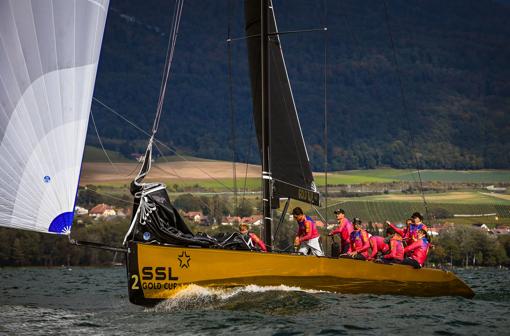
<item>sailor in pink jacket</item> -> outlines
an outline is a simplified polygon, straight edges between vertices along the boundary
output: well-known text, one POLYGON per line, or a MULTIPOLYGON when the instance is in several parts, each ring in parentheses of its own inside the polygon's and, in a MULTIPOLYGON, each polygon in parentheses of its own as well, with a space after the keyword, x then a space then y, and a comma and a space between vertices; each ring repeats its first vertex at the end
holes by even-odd
POLYGON ((298 231, 294 241, 294 246, 299 249, 298 251, 303 254, 307 255, 311 253, 316 256, 324 256, 322 249, 319 242, 320 235, 317 229, 316 223, 309 217, 305 216, 301 208, 298 207, 294 208, 292 213, 294 218, 298 224, 298 231))
POLYGON ((376 258, 377 254, 380 253, 384 254, 385 253, 389 250, 389 246, 386 242, 385 238, 380 236, 378 236, 372 235, 374 236, 370 236, 369 241, 371 249, 371 252, 369 256, 368 260, 372 260, 376 258))
POLYGON ((417 233, 417 240, 410 245, 405 248, 404 251, 405 254, 410 254, 409 258, 405 258, 402 264, 410 265, 416 268, 420 268, 424 266, 427 256, 430 244, 426 236, 427 232, 423 229, 419 229, 417 233))
POLYGON ((352 222, 347 218, 345 216, 345 211, 342 209, 337 209, 333 212, 337 217, 337 219, 339 226, 335 229, 330 232, 328 236, 332 236, 338 234, 340 235, 341 244, 340 249, 340 254, 344 254, 347 253, 350 247, 350 235, 354 230, 352 222))

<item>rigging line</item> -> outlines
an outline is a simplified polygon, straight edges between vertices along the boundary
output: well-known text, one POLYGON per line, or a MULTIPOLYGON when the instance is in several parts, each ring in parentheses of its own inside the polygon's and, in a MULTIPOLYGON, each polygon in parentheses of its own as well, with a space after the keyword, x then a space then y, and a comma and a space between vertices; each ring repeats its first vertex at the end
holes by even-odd
POLYGON ((323 27, 319 28, 307 29, 298 30, 286 31, 280 32, 280 31, 266 34, 269 36, 278 36, 292 34, 298 33, 317 32, 327 31, 327 27, 323 27))
POLYGON ((107 105, 97 98, 96 97, 92 97, 93 101, 97 103, 109 111, 113 113, 141 132, 148 136, 150 136, 150 133, 149 133, 128 119, 119 113, 117 112, 112 108, 107 105))
POLYGON ((154 169, 160 170, 161 171, 167 175, 167 176, 181 178, 174 172, 175 173, 170 172, 163 168, 158 165, 154 165, 154 169))
MULTIPOLYGON (((325 221, 326 228, 328 223, 328 214, 327 210, 328 206, 328 120, 327 97, 327 73, 328 37, 327 27, 325 32, 324 43, 324 159, 325 181, 325 206, 326 210, 325 215, 325 221)), ((326 28, 328 24, 328 13, 327 0, 324 0, 324 25, 326 28)))
MULTIPOLYGON (((119 113, 115 111, 115 110, 99 100, 93 96, 93 100, 98 103, 109 111, 113 113, 118 116, 132 126, 144 134, 150 137, 152 135, 119 113)), ((182 160, 186 162, 193 162, 189 160, 184 156, 179 153, 174 149, 160 140, 156 138, 154 143, 158 143, 167 149, 182 160)), ((199 167, 197 167, 198 170, 208 177, 219 183, 221 185, 228 190, 232 192, 232 189, 219 180, 215 178, 199 167)))
POLYGON ((143 162, 137 162, 136 166, 125 176, 127 177, 131 177, 136 173, 134 172, 139 171, 139 168, 142 163, 143 162))
POLYGON ((250 126, 250 130, 249 134, 250 134, 248 142, 248 154, 246 158, 245 173, 244 179, 243 194, 241 202, 242 202, 241 205, 244 206, 245 198, 246 200, 247 186, 247 178, 249 165, 249 161, 251 157, 253 138, 253 133, 254 123, 250 122, 249 121, 250 126))
POLYGON ((94 116, 92 109, 91 109, 90 113, 92 122, 100 145, 108 161, 119 175, 120 173, 120 172, 115 164, 113 163, 105 149, 102 141, 98 131, 94 116))
MULTIPOLYGON (((285 77, 282 79, 274 81, 275 83, 268 82, 268 110, 269 108, 268 116, 271 115, 271 85, 278 85, 282 88, 281 91, 285 93, 287 86, 290 92, 290 104, 285 98, 285 94, 282 95, 282 102, 288 110, 294 111, 297 122, 299 134, 301 138, 307 161, 304 165, 299 154, 296 156, 301 167, 306 167, 306 164, 310 169, 310 173, 313 181, 313 173, 311 170, 311 165, 307 151, 297 109, 294 98, 286 64, 283 52, 283 45, 280 36, 276 35, 273 39, 268 38, 267 50, 268 54, 267 58, 268 64, 268 70, 271 74, 271 58, 274 64, 278 64, 278 56, 280 56, 282 63, 285 77), (274 48, 270 46, 275 45, 275 40, 278 47, 274 48), (272 48, 277 50, 275 52, 271 52, 272 48)), ((293 136, 295 151, 299 153, 298 137, 296 137, 296 130, 291 126, 291 132, 293 136)), ((270 20, 274 25, 275 32, 278 32, 278 26, 276 22, 276 17, 273 6, 271 7, 272 13, 272 19, 270 20)), ((302 180, 306 182, 305 172, 302 168, 301 173, 302 180)), ((268 127, 270 133, 272 128, 271 122, 271 118, 269 117, 268 127)), ((272 141, 269 141, 269 151, 272 152, 272 141)), ((268 166, 271 167, 271 161, 268 166)))
MULTIPOLYGON (((394 61, 396 69, 399 85, 401 97, 401 103, 405 113, 409 116, 409 112, 407 102, 403 85, 402 78, 401 70, 399 65, 394 41, 393 36, 389 22, 389 17, 387 1, 383 0, 385 16, 385 20, 393 54, 394 61)), ((412 135, 413 134, 409 134, 410 141, 414 150, 412 150, 413 157, 415 162, 419 180, 420 184, 420 190, 426 214, 426 218, 430 226, 430 218, 428 209, 428 205, 426 201, 425 196, 423 189, 423 181, 422 181, 417 153, 415 152, 416 148, 416 144, 412 135)))
MULTIPOLYGON (((199 171, 203 173, 208 177, 218 183, 223 187, 229 191, 233 193, 232 189, 218 179, 214 177, 201 168, 197 166, 196 166, 199 171)), ((176 151, 161 141, 156 139, 155 143, 158 143, 169 150, 177 156, 184 161, 189 162, 191 163, 192 161, 187 159, 176 151)))
MULTIPOLYGON (((177 178, 182 179, 182 175, 181 177, 174 168, 170 167, 170 168, 173 173, 170 173, 164 169, 160 167, 155 165, 154 167, 161 170, 162 171, 171 176, 176 176, 177 178)), ((154 145, 154 146, 158 151, 161 155, 161 156, 167 163, 171 163, 171 161, 167 159, 163 152, 155 142, 154 145)))
MULTIPOLYGON (((326 31, 328 27, 322 27, 320 28, 306 29, 289 31, 268 33, 267 35, 269 36, 288 35, 286 34, 303 33, 311 32, 326 31)), ((230 38, 230 36, 227 40, 227 42, 234 42, 236 41, 250 39, 248 38, 260 37, 260 34, 254 34, 252 35, 235 38, 230 38)))
MULTIPOLYGON (((313 209, 324 223, 325 225, 326 230, 327 228, 327 224, 326 219, 320 212, 318 208, 313 205, 312 206, 313 209)), ((325 212, 327 217, 327 210, 325 212)))
POLYGON ((84 190, 92 191, 93 192, 106 197, 120 201, 127 204, 131 205, 134 204, 130 201, 127 201, 118 197, 113 196, 107 193, 100 192, 94 189, 88 188, 89 187, 85 187, 84 190))
POLYGON ((260 37, 260 34, 255 34, 247 36, 246 36, 235 38, 229 38, 228 37, 227 42, 232 42, 236 41, 243 40, 256 37, 260 37))
MULTIPOLYGON (((362 63, 362 48, 361 43, 359 39, 354 32, 354 31, 349 23, 345 8, 342 8, 341 12, 342 12, 340 16, 347 32, 351 39, 353 43, 353 55, 357 52, 357 56, 353 56, 353 60, 357 60, 362 63)), ((374 76, 372 76, 373 72, 378 70, 376 70, 366 72, 373 80, 374 85, 373 86, 373 94, 370 94, 377 99, 383 100, 384 98, 381 92, 381 88, 380 81, 375 80, 374 76)), ((383 114, 387 115, 388 113, 386 112, 383 114)))
POLYGON ((278 222, 278 224, 275 231, 273 239, 274 241, 278 241, 277 240, 279 229, 281 225, 284 221, 287 214, 288 208, 290 204, 290 198, 287 198, 284 208, 282 211, 281 216, 278 222))
POLYGON ((170 71, 175 49, 176 42, 182 13, 183 4, 184 0, 177 0, 175 4, 173 17, 172 22, 171 32, 169 36, 167 51, 160 90, 160 94, 157 107, 156 114, 153 125, 152 132, 153 136, 157 132, 162 112, 166 90, 168 84, 168 80, 170 75, 170 71))
MULTIPOLYGON (((92 100, 107 110, 113 113, 141 132, 148 136, 150 136, 150 134, 129 120, 101 101, 95 97, 92 97, 92 100)), ((126 175, 124 176, 128 177, 132 176, 138 169, 142 163, 138 162, 134 169, 126 175)), ((96 133, 97 135, 97 130, 92 111, 91 109, 91 114, 93 122, 94 122, 94 126, 96 129, 96 133)), ((120 171, 115 167, 116 168, 118 173, 120 174, 120 171)), ((103 145, 101 144, 101 147, 104 149, 103 145)), ((100 143, 101 143, 101 140, 99 139, 100 143)), ((105 153, 107 156, 106 152, 105 153)), ((98 137, 99 138, 99 134, 98 137)))
MULTIPOLYGON (((297 108, 292 95, 292 88, 288 79, 288 74, 287 77, 287 82, 289 86, 291 93, 291 98, 290 104, 285 98, 285 94, 280 97, 285 109, 289 110, 293 110, 296 116, 298 126, 297 127, 297 131, 295 127, 290 127, 290 131, 292 135, 292 141, 296 153, 300 153, 300 149, 301 147, 299 141, 301 138, 302 143, 305 148, 306 158, 309 159, 307 152, 306 145, 304 138, 302 129, 300 124, 299 119, 297 108)), ((280 87, 282 92, 285 92, 287 87, 284 83, 285 79, 277 78, 280 80, 275 80, 273 84, 280 87)), ((300 167, 305 167, 307 162, 309 167, 311 164, 309 160, 305 163, 302 162, 300 155, 296 155, 296 158, 300 167)), ((277 55, 270 52, 270 56, 276 65, 277 63, 277 55)), ((301 169, 301 177, 303 181, 306 181, 305 170, 301 169)), ((283 60, 283 52, 280 48, 280 52, 283 60)), ((285 62, 284 61, 284 67, 286 73, 285 62)), ((279 37, 278 38, 278 42, 280 42, 279 37)), ((312 179, 313 177, 313 171, 312 173, 312 179)), ((270 145, 272 146, 272 141, 270 145)))
MULTIPOLYGON (((201 203, 209 210, 211 214, 213 211, 208 204, 203 201, 200 197, 196 195, 192 192, 189 192, 190 195, 195 198, 201 203)), ((163 152, 161 150, 157 145, 155 142, 154 145, 156 148, 160 153, 165 161, 170 162, 165 156, 163 152)), ((174 171, 174 175, 178 177, 179 179, 183 179, 182 178, 173 168, 172 170, 174 171)), ((156 166, 154 167, 157 167, 163 171, 166 172, 165 170, 160 167, 156 166)))
MULTIPOLYGON (((233 87, 232 64, 232 51, 231 44, 229 41, 227 44, 228 62, 228 66, 227 73, 228 71, 229 94, 229 105, 231 121, 231 134, 232 138, 231 142, 232 148, 233 187, 234 191, 234 215, 238 214, 238 204, 236 166, 236 143, 235 120, 235 115, 233 97, 233 87)), ((230 39, 231 29, 231 24, 233 12, 233 1, 231 0, 229 2, 229 13, 227 33, 227 41, 231 40, 230 39)))

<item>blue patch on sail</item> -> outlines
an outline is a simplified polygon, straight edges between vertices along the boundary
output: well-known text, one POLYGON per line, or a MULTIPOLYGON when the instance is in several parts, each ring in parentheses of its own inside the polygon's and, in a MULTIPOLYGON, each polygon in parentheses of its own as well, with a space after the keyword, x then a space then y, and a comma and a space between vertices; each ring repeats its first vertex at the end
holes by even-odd
POLYGON ((70 232, 73 220, 74 214, 73 212, 64 212, 57 216, 51 223, 48 229, 49 233, 50 232, 61 234, 69 234, 70 232))

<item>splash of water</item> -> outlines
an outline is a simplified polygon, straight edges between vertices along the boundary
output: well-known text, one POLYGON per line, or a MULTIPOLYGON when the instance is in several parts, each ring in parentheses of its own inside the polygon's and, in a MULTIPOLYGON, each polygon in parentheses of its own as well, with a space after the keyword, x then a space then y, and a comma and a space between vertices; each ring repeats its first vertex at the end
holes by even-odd
POLYGON ((192 284, 179 291, 171 298, 160 303, 153 308, 147 310, 150 311, 163 312, 202 309, 212 309, 233 300, 258 293, 277 292, 283 293, 300 292, 304 294, 314 294, 323 292, 323 291, 303 289, 299 287, 281 285, 277 286, 266 286, 250 285, 239 287, 227 288, 204 287, 192 284))

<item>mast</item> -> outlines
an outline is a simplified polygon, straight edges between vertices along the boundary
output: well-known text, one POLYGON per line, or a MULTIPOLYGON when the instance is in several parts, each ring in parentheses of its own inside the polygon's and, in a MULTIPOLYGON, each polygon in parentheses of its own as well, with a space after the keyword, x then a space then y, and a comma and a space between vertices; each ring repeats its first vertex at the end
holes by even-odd
POLYGON ((270 251, 272 248, 272 211, 271 207, 272 193, 272 182, 271 169, 269 160, 270 154, 270 135, 269 86, 269 69, 268 46, 268 14, 269 0, 261 0, 261 56, 261 105, 262 127, 262 171, 263 193, 263 212, 264 234, 265 241, 268 245, 270 251))
POLYGON ((273 8, 271 0, 245 0, 245 28, 250 70, 251 87, 253 102, 253 116, 262 163, 262 186, 263 192, 262 203, 263 223, 265 230, 264 239, 270 247, 273 241, 272 232, 272 209, 279 208, 279 198, 290 198, 316 205, 320 205, 319 194, 316 189, 310 164, 286 67, 273 8))

